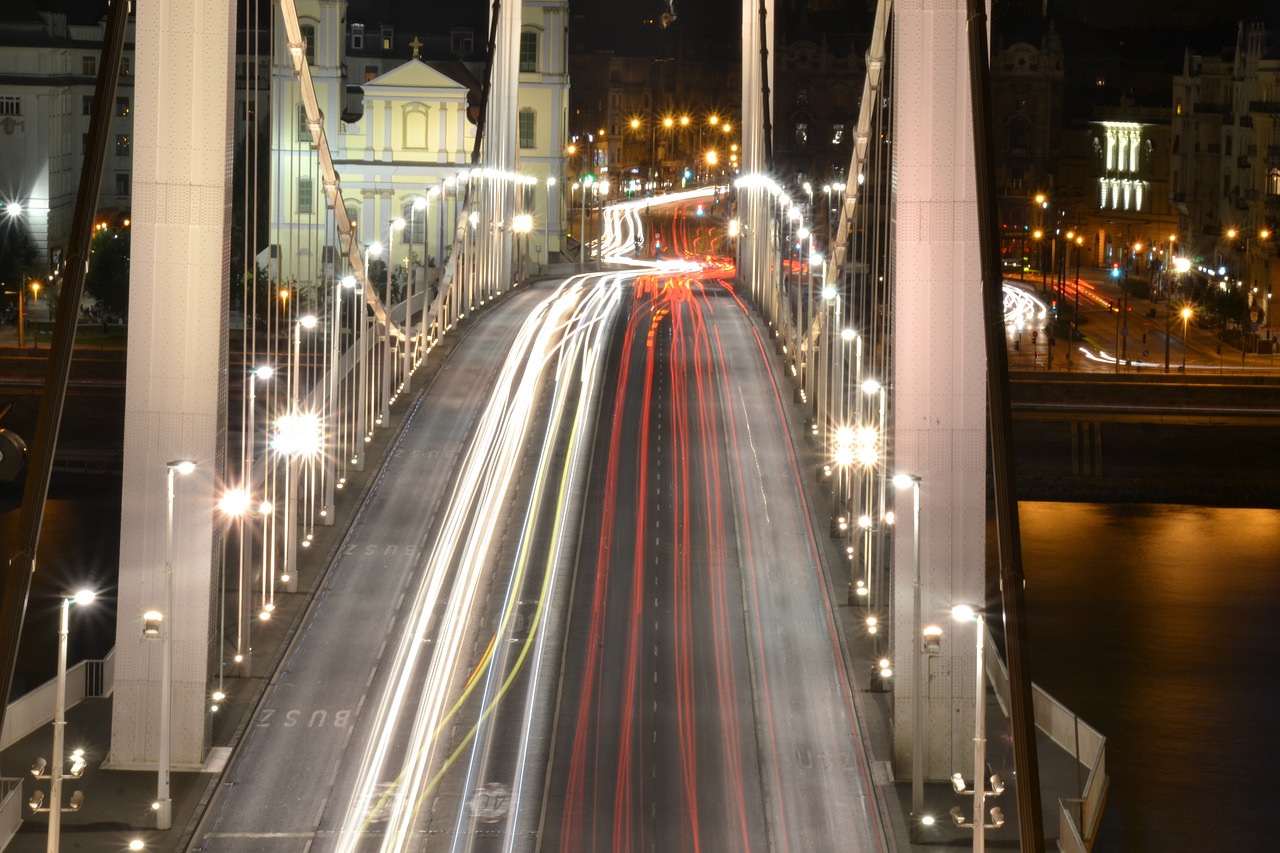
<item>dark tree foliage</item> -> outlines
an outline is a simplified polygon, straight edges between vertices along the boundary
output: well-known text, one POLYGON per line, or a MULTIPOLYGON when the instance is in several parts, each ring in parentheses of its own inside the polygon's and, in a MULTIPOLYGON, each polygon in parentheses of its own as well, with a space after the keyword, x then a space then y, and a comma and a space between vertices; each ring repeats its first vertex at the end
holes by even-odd
POLYGON ((100 306, 105 313, 123 316, 127 312, 129 284, 130 228, 104 229, 94 237, 90 247, 90 257, 88 273, 85 282, 85 290, 100 306))
POLYGON ((20 287, 24 287, 28 278, 32 275, 39 253, 35 245, 20 222, 0 220, 0 291, 14 296, 4 296, 5 304, 9 306, 11 299, 16 311, 16 296, 20 287))

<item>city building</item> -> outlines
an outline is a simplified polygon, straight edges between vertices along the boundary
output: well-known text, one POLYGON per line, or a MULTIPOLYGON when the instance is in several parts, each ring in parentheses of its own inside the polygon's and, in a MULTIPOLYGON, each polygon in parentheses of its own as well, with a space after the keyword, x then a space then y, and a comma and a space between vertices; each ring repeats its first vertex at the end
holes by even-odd
POLYGON ((1235 46, 1214 57, 1186 52, 1181 73, 1173 79, 1171 188, 1183 250, 1193 265, 1192 276, 1240 294, 1241 317, 1225 319, 1240 323, 1251 347, 1272 352, 1280 325, 1271 315, 1272 296, 1280 290, 1280 258, 1277 254, 1276 232, 1280 222, 1280 38, 1260 24, 1240 25, 1235 46))
MULTIPOLYGON (((60 279, 66 255, 87 140, 106 19, 69 19, 66 14, 38 10, 25 0, 16 0, 0 7, 0 203, 19 220, 39 252, 36 273, 56 285, 60 279)), ((120 224, 130 210, 131 188, 133 87, 133 26, 130 22, 111 115, 110 139, 99 192, 98 210, 102 218, 120 224)))
POLYGON ((1078 187, 1059 187, 1059 177, 1063 124, 1063 92, 1065 73, 1063 46, 1052 22, 1036 15, 1010 16, 1005 42, 996 46, 991 61, 992 110, 995 123, 991 140, 995 150, 995 177, 998 207, 1002 228, 1002 253, 1007 271, 1042 269, 1053 262, 1051 250, 1042 258, 1039 253, 1045 247, 1044 236, 1083 213, 1083 194, 1078 187), (1034 236, 1037 230, 1043 235, 1039 244, 1034 236))
MULTIPOLYGON (((456 176, 472 166, 485 63, 474 60, 486 37, 485 29, 435 20, 419 25, 373 17, 363 5, 305 0, 297 4, 313 81, 335 167, 341 178, 347 214, 363 246, 392 243, 392 264, 404 264, 412 250, 415 266, 439 267, 448 254, 458 201, 456 176), (406 230, 389 239, 391 222, 403 217, 406 230), (429 200, 421 212, 414 207, 420 199, 429 200)), ((538 263, 560 256, 564 220, 562 199, 567 119, 568 77, 566 41, 567 2, 524 3, 520 49, 518 162, 521 173, 537 178, 538 186, 526 200, 535 218, 531 254, 538 263)), ((305 290, 332 275, 338 254, 297 82, 285 58, 284 34, 279 31, 272 61, 272 142, 273 186, 270 245, 259 257, 259 265, 305 290)))

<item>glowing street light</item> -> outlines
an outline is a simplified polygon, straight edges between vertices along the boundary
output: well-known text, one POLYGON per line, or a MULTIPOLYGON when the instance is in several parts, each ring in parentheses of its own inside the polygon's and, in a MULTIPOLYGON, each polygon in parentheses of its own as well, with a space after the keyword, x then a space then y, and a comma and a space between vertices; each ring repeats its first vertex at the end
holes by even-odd
POLYGON ((927 664, 927 646, 923 643, 920 528, 921 512, 921 476, 909 473, 898 473, 893 478, 893 483, 897 489, 911 488, 913 495, 913 524, 912 537, 913 559, 913 614, 914 630, 912 642, 920 644, 917 656, 913 722, 914 726, 912 754, 912 815, 917 822, 923 819, 925 737, 924 710, 925 671, 927 664))
POLYGON ((986 823, 985 800, 988 796, 998 796, 1004 791, 1004 782, 997 773, 990 778, 992 789, 987 792, 985 780, 985 719, 986 691, 984 661, 985 614, 979 609, 967 604, 957 604, 952 609, 952 614, 957 622, 975 622, 976 644, 976 668, 974 758, 974 781, 972 791, 968 790, 962 774, 956 772, 952 777, 953 788, 957 794, 973 794, 973 822, 966 822, 960 807, 951 808, 950 813, 956 827, 971 828, 974 833, 973 850, 977 853, 985 852, 985 828, 1000 828, 1004 823, 1003 811, 998 807, 991 808, 991 824, 986 823))
POLYGON ((82 749, 73 752, 73 763, 69 774, 64 774, 64 751, 66 696, 66 663, 69 629, 69 613, 71 605, 87 606, 93 602, 96 596, 92 590, 83 589, 61 596, 52 756, 48 776, 40 775, 45 766, 43 759, 38 759, 31 771, 36 779, 50 778, 50 793, 48 807, 42 807, 42 795, 38 791, 30 801, 33 812, 45 812, 49 813, 47 852, 55 853, 59 850, 61 817, 62 811, 78 811, 83 803, 83 793, 78 791, 74 793, 68 806, 64 807, 62 799, 62 782, 66 775, 76 779, 83 773, 85 762, 82 749))
POLYGON ((188 475, 196 469, 196 462, 180 459, 167 463, 167 509, 163 595, 163 610, 159 613, 152 611, 144 615, 144 636, 154 636, 157 629, 162 642, 160 733, 157 790, 157 798, 152 808, 156 813, 157 829, 168 830, 172 823, 172 803, 170 793, 170 767, 172 710, 171 706, 172 679, 173 569, 173 545, 175 474, 188 475), (148 634, 147 624, 153 624, 152 633, 148 634))

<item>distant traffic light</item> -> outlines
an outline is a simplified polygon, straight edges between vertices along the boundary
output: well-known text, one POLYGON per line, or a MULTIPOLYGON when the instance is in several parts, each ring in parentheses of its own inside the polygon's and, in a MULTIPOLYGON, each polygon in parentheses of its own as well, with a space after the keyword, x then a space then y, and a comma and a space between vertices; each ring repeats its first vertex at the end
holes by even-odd
POLYGON ((1119 278, 1121 274, 1120 269, 1118 264, 1113 263, 1111 274, 1113 278, 1119 278))

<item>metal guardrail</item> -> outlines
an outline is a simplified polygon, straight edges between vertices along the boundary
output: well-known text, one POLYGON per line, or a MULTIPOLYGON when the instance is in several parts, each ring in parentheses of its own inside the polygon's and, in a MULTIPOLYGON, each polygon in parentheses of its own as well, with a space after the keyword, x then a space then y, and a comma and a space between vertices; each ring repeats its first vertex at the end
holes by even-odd
POLYGON ((7 778, 0 778, 0 850, 4 849, 16 834, 22 823, 23 789, 23 778, 7 778))
MULTIPOLYGON (((1033 682, 1033 713, 1037 728, 1089 771, 1081 786, 1080 797, 1059 798, 1058 829, 1058 848, 1061 853, 1087 853, 1092 847, 1101 820, 1108 785, 1105 748, 1106 738, 1033 682)), ((1006 716, 1009 712, 1009 685, 1006 665, 998 654, 985 655, 986 675, 1006 716)), ((985 641, 988 648, 997 648, 988 629, 985 641)))
MULTIPOLYGON (((10 703, 7 707, 3 729, 0 733, 0 750, 6 749, 54 719, 57 684, 55 679, 51 679, 10 703)), ((103 698, 111 694, 114 684, 114 648, 104 659, 83 661, 67 669, 66 684, 66 707, 70 708, 85 698, 103 698)))

